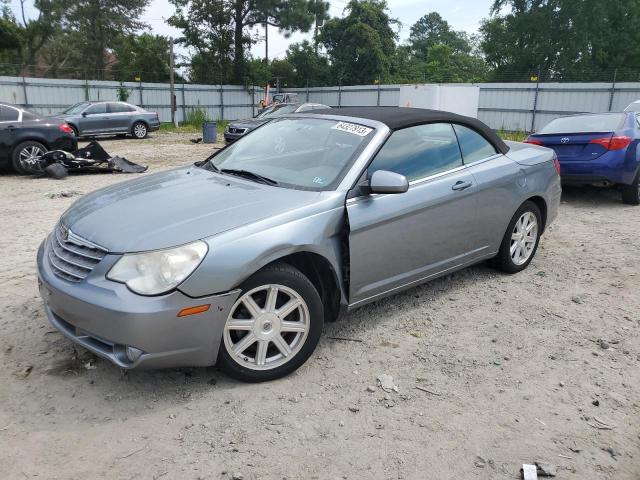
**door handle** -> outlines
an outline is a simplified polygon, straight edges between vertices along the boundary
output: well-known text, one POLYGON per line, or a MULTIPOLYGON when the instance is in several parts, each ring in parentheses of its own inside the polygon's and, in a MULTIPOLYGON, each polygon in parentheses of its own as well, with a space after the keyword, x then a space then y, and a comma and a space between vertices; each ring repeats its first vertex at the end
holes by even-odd
POLYGON ((450 188, 455 191, 461 191, 466 189, 472 186, 472 182, 458 181, 450 188))

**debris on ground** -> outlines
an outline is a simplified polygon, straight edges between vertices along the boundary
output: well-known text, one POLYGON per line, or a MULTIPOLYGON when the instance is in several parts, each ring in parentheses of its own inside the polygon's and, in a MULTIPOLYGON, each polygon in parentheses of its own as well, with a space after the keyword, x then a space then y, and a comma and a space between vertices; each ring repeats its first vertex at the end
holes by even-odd
POLYGON ((557 474, 557 470, 556 466, 549 464, 545 462, 535 462, 537 468, 537 472, 538 476, 549 477, 555 477, 557 474))
POLYGON ((34 367, 30 365, 24 367, 16 372, 15 373, 16 376, 20 378, 26 378, 32 372, 33 368, 34 367))
POLYGON ((194 139, 190 139, 190 142, 194 144, 198 144, 202 142, 203 140, 202 136, 194 139))
POLYGON ((537 469, 536 465, 527 464, 523 464, 521 471, 523 480, 537 480, 537 469))
POLYGON ((56 179, 64 179, 69 172, 86 173, 141 173, 146 171, 148 167, 139 165, 119 156, 111 157, 98 142, 92 141, 86 146, 73 152, 68 152, 60 150, 53 150, 31 160, 24 166, 31 174, 45 176, 56 179))
POLYGON ((380 374, 377 379, 381 388, 386 392, 392 392, 390 391, 399 392, 398 388, 393 382, 393 376, 386 374, 380 374))
POLYGON ((74 190, 66 190, 68 191, 63 191, 56 193, 48 193, 46 196, 51 199, 64 198, 70 198, 76 196, 83 195, 83 192, 78 191, 74 190))
POLYGON ((604 350, 606 350, 610 348, 610 347, 609 343, 602 339, 598 339, 597 344, 604 350))

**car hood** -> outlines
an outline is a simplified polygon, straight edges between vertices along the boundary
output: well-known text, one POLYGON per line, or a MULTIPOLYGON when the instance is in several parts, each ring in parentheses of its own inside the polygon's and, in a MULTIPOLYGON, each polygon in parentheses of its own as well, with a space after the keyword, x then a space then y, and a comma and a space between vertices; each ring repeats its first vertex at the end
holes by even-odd
POLYGON ((269 217, 315 203, 320 200, 320 193, 268 186, 228 175, 222 175, 197 167, 189 167, 157 173, 102 189, 82 197, 63 214, 61 222, 76 234, 114 253, 145 251, 172 247, 208 237, 269 217))
POLYGON ((240 120, 230 123, 228 127, 239 128, 246 128, 253 129, 266 123, 271 119, 247 119, 245 120, 240 120))

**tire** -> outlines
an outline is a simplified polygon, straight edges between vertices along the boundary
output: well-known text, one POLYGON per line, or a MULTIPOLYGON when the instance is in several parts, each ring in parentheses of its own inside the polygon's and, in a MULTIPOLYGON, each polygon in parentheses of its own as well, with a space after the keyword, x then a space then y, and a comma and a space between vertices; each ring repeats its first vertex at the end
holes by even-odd
POLYGON ((631 185, 622 185, 621 187, 622 199, 625 204, 632 205, 640 205, 640 172, 639 172, 631 185))
POLYGON ((146 123, 139 121, 134 123, 132 127, 131 132, 134 138, 139 139, 143 139, 147 137, 148 133, 148 128, 146 124, 146 123))
POLYGON ((503 238, 498 255, 492 260, 495 267, 509 274, 517 273, 525 269, 529 265, 536 254, 543 226, 542 223, 542 216, 540 210, 536 204, 530 201, 525 201, 518 209, 511 220, 503 238), (520 231, 523 227, 526 228, 534 222, 535 235, 532 233, 523 237, 520 231), (512 252, 512 242, 516 242, 515 252, 512 252), (518 235, 518 239, 514 238, 518 235))
POLYGON ((41 143, 34 141, 26 141, 17 145, 14 149, 12 155, 12 166, 17 173, 25 175, 30 173, 29 169, 22 165, 23 163, 33 156, 38 156, 47 152, 47 148, 41 143))
POLYGON ((313 284, 300 271, 285 263, 278 263, 260 270, 240 286, 242 292, 230 312, 224 328, 218 356, 218 364, 223 371, 233 378, 247 382, 262 382, 284 377, 297 369, 311 356, 317 345, 321 335, 324 318, 322 301, 313 284), (292 300, 300 303, 288 312, 282 312, 279 317, 275 312, 288 305, 293 306, 292 300), (267 303, 272 299, 273 308, 267 303), (234 353, 234 349, 239 349, 239 353, 234 353))

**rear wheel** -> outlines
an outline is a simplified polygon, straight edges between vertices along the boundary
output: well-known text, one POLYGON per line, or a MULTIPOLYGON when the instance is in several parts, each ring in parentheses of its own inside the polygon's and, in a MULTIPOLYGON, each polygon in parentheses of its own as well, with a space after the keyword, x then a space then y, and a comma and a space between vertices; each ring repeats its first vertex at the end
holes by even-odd
POLYGON ((136 122, 132 127, 132 133, 134 137, 138 139, 142 139, 146 138, 148 134, 148 130, 147 125, 143 122, 136 122))
POLYGON ((47 152, 47 148, 41 143, 34 141, 26 141, 17 145, 14 150, 12 156, 12 166, 17 173, 24 174, 28 174, 32 171, 32 167, 37 159, 45 153, 47 152))
POLYGON ((622 185, 621 192, 622 190, 622 199, 624 203, 631 205, 640 205, 640 172, 639 172, 631 185, 622 185))
POLYGON ((541 215, 540 210, 536 204, 530 201, 526 201, 521 205, 512 218, 503 238, 499 252, 494 261, 495 266, 505 272, 510 273, 516 273, 525 269, 533 259, 537 250, 542 229, 541 215))
POLYGON ((232 308, 224 328, 218 362, 223 371, 237 379, 249 382, 258 382, 276 379, 291 373, 303 364, 313 352, 319 340, 323 325, 323 306, 319 295, 312 283, 298 270, 287 264, 281 263, 267 267, 254 275, 241 286, 242 293, 232 308))

